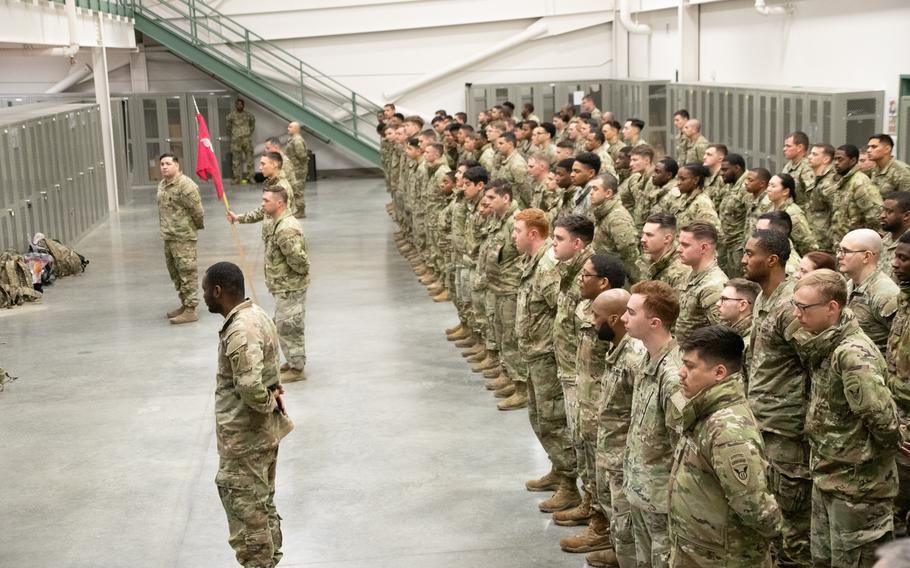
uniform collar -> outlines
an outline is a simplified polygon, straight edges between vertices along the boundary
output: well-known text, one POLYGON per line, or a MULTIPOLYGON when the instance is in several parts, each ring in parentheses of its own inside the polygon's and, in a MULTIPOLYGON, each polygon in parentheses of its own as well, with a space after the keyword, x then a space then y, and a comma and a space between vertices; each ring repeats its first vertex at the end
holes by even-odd
POLYGON ((683 411, 683 430, 688 430, 701 419, 723 409, 746 402, 742 378, 738 372, 728 376, 718 383, 706 388, 687 401, 683 411))
POLYGON ((219 334, 223 333, 227 328, 230 324, 235 315, 244 309, 252 307, 253 303, 250 298, 246 298, 245 300, 233 308, 227 315, 219 332, 219 334))

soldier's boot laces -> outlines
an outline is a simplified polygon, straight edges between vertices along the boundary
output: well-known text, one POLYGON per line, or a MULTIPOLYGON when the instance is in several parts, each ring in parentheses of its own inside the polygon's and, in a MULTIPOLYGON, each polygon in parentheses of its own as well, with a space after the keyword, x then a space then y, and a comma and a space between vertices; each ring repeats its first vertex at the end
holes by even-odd
POLYGON ((585 530, 577 535, 564 538, 560 540, 560 546, 564 551, 574 553, 584 553, 613 548, 608 519, 600 512, 595 512, 585 530))
POLYGON ((516 391, 516 384, 509 378, 509 382, 504 386, 494 392, 494 397, 498 398, 505 399, 513 395, 516 391))
POLYGON ((191 307, 186 307, 184 311, 177 316, 169 319, 170 323, 176 325, 184 324, 198 321, 198 316, 197 316, 195 308, 191 307))
POLYGON ((280 381, 283 383, 288 383, 306 380, 306 376, 303 369, 298 369, 290 367, 285 371, 280 372, 280 381))
POLYGON ((538 479, 530 480, 525 483, 525 486, 528 491, 535 492, 554 491, 558 489, 560 481, 560 476, 551 469, 548 473, 538 479))
POLYGON ((587 555, 585 559, 587 564, 593 568, 618 568, 619 566, 615 550, 612 548, 602 550, 593 552, 587 555))
POLYGON ((186 308, 182 304, 179 308, 169 311, 166 315, 168 319, 174 318, 178 316, 183 313, 186 308))
POLYGON ((575 478, 561 477, 559 487, 553 496, 539 504, 539 511, 546 513, 552 513, 577 506, 581 501, 581 497, 578 490, 575 478))
POLYGON ((576 507, 563 511, 559 511, 553 514, 554 523, 560 526, 567 526, 588 525, 593 513, 592 504, 592 497, 589 492, 584 491, 582 497, 582 502, 576 507))
POLYGON ((498 411, 508 411, 521 409, 527 407, 528 403, 527 383, 523 382, 515 382, 515 392, 509 397, 497 404, 498 411))
POLYGON ((497 391, 503 388, 511 383, 511 379, 504 373, 500 373, 498 377, 488 380, 485 384, 486 390, 497 391))

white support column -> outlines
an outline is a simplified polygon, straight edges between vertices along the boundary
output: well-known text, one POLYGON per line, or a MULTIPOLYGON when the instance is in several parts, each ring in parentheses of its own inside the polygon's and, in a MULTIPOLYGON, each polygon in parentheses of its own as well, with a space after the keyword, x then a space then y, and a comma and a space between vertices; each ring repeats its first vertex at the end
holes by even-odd
POLYGON ((694 82, 700 80, 699 71, 699 26, 700 4, 692 4, 691 0, 680 0, 678 11, 680 66, 677 79, 681 82, 694 82))
POLYGON ((612 28, 613 42, 613 78, 618 79, 629 78, 629 32, 621 22, 619 10, 615 8, 612 28))
POLYGON ((103 26, 101 21, 102 15, 99 11, 97 18, 98 46, 92 48, 94 87, 97 102, 100 108, 105 181, 107 190, 108 208, 111 213, 119 213, 119 205, 116 172, 116 161, 114 157, 114 141, 110 97, 110 89, 108 79, 108 65, 104 43, 103 26))
POLYGON ((149 88, 146 53, 143 44, 139 44, 136 51, 130 53, 130 73, 132 92, 135 93, 147 92, 149 88))

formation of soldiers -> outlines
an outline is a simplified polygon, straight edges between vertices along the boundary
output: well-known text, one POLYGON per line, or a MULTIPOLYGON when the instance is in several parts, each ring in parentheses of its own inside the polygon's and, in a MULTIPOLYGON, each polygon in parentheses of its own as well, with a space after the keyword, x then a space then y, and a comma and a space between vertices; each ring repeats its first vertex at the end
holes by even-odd
POLYGON ((893 141, 887 134, 872 136, 865 147, 811 143, 803 132, 791 132, 782 143, 786 164, 779 173, 747 165, 743 156, 705 138, 699 121, 680 109, 673 117, 678 132, 672 156, 660 156, 643 140, 644 121, 633 117, 621 123, 587 96, 579 108, 565 107, 550 121, 540 121, 528 103, 514 119, 515 106, 507 102, 480 113, 473 127, 464 113, 437 112, 429 125, 386 104, 379 129, 384 177, 393 201, 386 206, 399 228, 395 242, 435 301, 454 303, 459 322, 445 331, 507 412, 527 407, 530 424, 552 465, 550 472, 525 484, 528 491, 555 491, 538 506, 559 525, 587 525, 580 534, 559 541, 566 552, 587 552, 590 566, 872 566, 877 546, 905 533, 910 499, 910 461, 904 441, 910 411, 910 167, 892 157, 893 141))

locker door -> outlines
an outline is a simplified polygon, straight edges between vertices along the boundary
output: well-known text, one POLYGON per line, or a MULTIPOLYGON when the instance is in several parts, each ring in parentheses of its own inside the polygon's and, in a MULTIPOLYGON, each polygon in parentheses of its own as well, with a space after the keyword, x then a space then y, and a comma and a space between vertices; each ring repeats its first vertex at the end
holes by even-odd
POLYGON ((556 105, 556 89, 554 84, 552 83, 540 87, 540 105, 537 113, 541 120, 547 122, 552 122, 552 118, 556 113, 558 109, 556 105))

